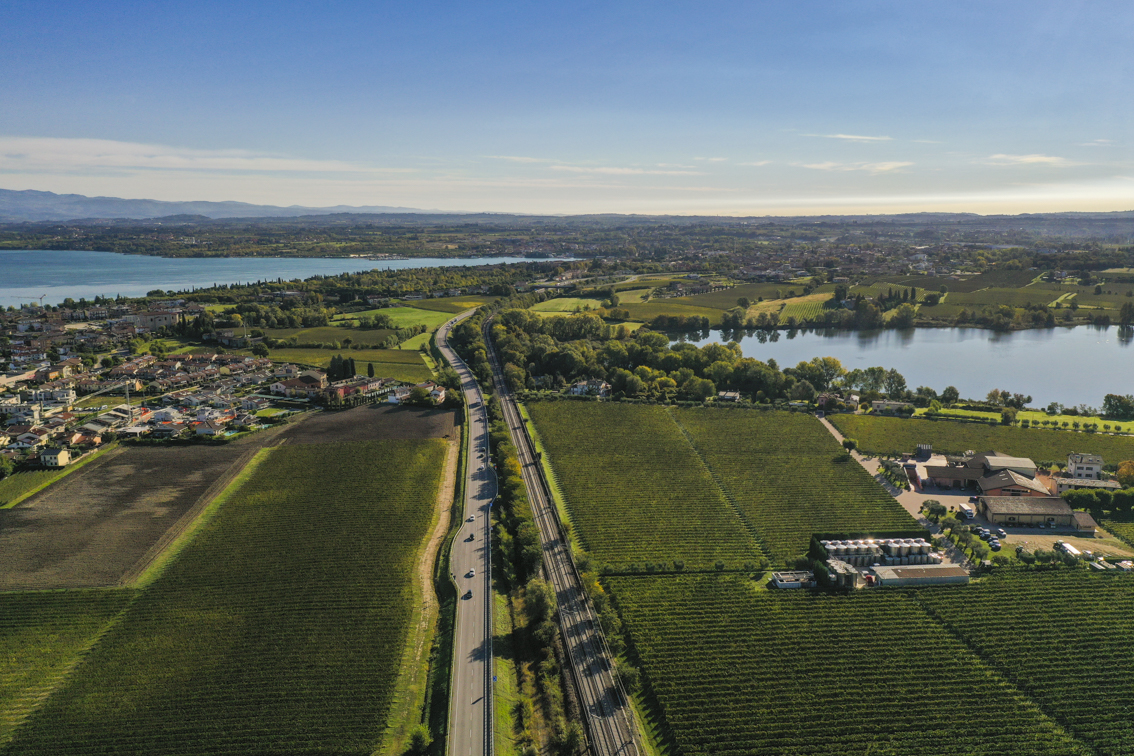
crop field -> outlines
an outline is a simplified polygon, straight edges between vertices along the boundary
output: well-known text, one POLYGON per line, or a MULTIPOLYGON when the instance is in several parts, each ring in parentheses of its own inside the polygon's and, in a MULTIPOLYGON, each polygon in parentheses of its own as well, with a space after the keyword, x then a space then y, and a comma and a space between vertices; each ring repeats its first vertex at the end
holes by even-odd
POLYGON ((875 283, 922 287, 931 291, 939 290, 941 285, 945 285, 949 292, 971 292, 990 287, 1013 288, 1026 286, 1042 274, 1038 271, 1018 270, 991 270, 977 275, 965 277, 961 280, 921 276, 887 276, 876 279, 875 283))
POLYGON ((413 610, 412 578, 417 555, 431 520, 446 448, 444 440, 288 444, 271 449, 249 478, 208 520, 195 538, 138 597, 61 687, 16 733, 4 756, 114 754, 145 756, 212 753, 371 754, 382 739, 413 610))
POLYGON ((7 507, 29 493, 71 472, 69 469, 64 468, 55 470, 36 470, 20 472, 9 476, 0 481, 0 509, 7 507))
POLYGON ((671 299, 655 299, 645 303, 639 304, 628 303, 620 304, 620 308, 627 309, 632 320, 648 322, 660 315, 691 317, 707 317, 712 325, 718 325, 723 314, 723 310, 683 304, 671 299))
POLYGON ((889 454, 893 452, 913 452, 919 443, 930 443, 937 452, 956 454, 969 450, 980 451, 996 450, 1007 454, 1028 457, 1037 462, 1064 462, 1071 451, 1101 454, 1109 464, 1134 458, 1134 437, 1056 430, 1033 429, 943 420, 922 420, 839 414, 829 418, 844 436, 856 439, 862 451, 873 454, 889 454))
POLYGON ((592 310, 599 309, 602 304, 602 299, 588 298, 560 297, 535 304, 528 309, 532 311, 547 314, 556 314, 572 313, 578 310, 592 310))
POLYGON ((930 589, 917 592, 918 599, 987 663, 1012 682, 1076 738, 1088 744, 1097 754, 1128 754, 1134 752, 1134 719, 1129 705, 1134 696, 1134 579, 1124 574, 1094 574, 1080 570, 1037 573, 1002 573, 963 590, 930 589))
MULTIPOLYGON (((768 592, 740 575, 605 577, 626 627, 635 658, 647 683, 647 714, 661 735, 667 756, 760 754, 766 756, 891 754, 1022 756, 1090 753, 990 664, 977 657, 909 596, 893 591, 857 592, 849 596, 813 595, 805 591, 768 592)), ((1074 664, 1076 643, 1066 636, 1057 655, 1074 664)), ((1129 696, 1112 696, 1106 710, 1125 708, 1129 696)), ((1011 614, 993 608, 989 615, 1010 625, 1011 614)), ((1128 682, 1107 691, 1129 691, 1128 682)), ((949 595, 966 593, 962 586, 949 595)))
POLYGON ((195 507, 210 488, 255 448, 241 445, 168 448, 117 448, 14 507, 0 510, 0 552, 3 556, 3 568, 0 572, 0 590, 114 586, 139 563, 153 545, 195 507))
POLYGON ((76 662, 90 643, 126 606, 132 595, 131 590, 84 590, 86 591, 0 593, 0 746, 7 742, 15 728, 62 679, 69 666, 76 662))
POLYGON ((729 499, 751 526, 766 552, 779 561, 807 552, 812 533, 917 530, 920 526, 864 469, 850 458, 820 422, 811 416, 797 413, 709 409, 681 409, 673 414, 729 499))
POLYGON ((1100 523, 1107 531, 1130 546, 1134 547, 1134 522, 1107 519, 1100 523))
POLYGON ((483 295, 467 295, 453 298, 436 298, 417 301, 413 301, 412 308, 435 311, 452 315, 471 309, 475 309, 495 301, 499 297, 483 295))
POLYGON ((794 317, 798 321, 808 321, 823 317, 826 311, 834 308, 828 305, 831 299, 831 293, 819 293, 787 300, 779 316, 782 324, 790 317, 794 317))
POLYGON ((430 379, 432 374, 417 350, 379 349, 350 350, 344 349, 320 349, 291 348, 271 350, 270 357, 275 362, 287 362, 324 369, 329 365, 332 358, 337 355, 354 358, 359 369, 364 371, 368 362, 374 362, 376 376, 417 383, 430 379))
MULTIPOLYGON (((855 286, 850 287, 849 292, 851 296, 861 294, 867 297, 880 298, 884 297, 891 293, 899 294, 912 288, 910 284, 903 285, 899 285, 888 283, 876 283, 871 285, 855 286)), ((927 291, 923 288, 913 285, 916 297, 914 303, 922 301, 927 291)))
POLYGON ((780 298, 791 288, 799 288, 789 284, 771 283, 757 283, 736 286, 720 291, 712 292, 681 298, 685 302, 698 306, 724 310, 728 310, 737 306, 737 300, 742 297, 747 297, 751 303, 756 303, 761 298, 768 300, 780 298))
POLYGON ((720 560, 732 569, 761 559, 759 548, 665 408, 563 401, 530 403, 527 407, 543 441, 563 491, 573 527, 582 545, 598 562, 621 569, 682 560, 686 569, 710 569, 720 560))
POLYGON ((623 568, 633 564, 684 561, 686 569, 701 569, 721 561, 732 570, 764 555, 780 562, 805 552, 813 532, 912 531, 919 526, 833 439, 818 421, 810 416, 749 410, 683 409, 606 403, 532 402, 528 407, 563 492, 578 539, 599 562, 623 568))
POLYGON ((265 336, 275 339, 285 339, 296 338, 299 343, 325 343, 342 342, 349 339, 353 344, 364 344, 376 348, 382 344, 393 331, 385 329, 360 330, 338 326, 319 327, 296 329, 265 329, 265 336))
POLYGON ((457 414, 454 410, 421 408, 387 404, 367 404, 341 411, 315 413, 302 422, 288 427, 282 434, 287 444, 329 443, 347 441, 368 441, 444 438, 454 436, 457 414))
POLYGON ((440 326, 449 319, 450 315, 444 312, 416 307, 398 306, 337 315, 334 319, 335 323, 347 321, 357 322, 359 317, 383 315, 390 318, 395 328, 403 328, 421 324, 433 330, 440 326))
POLYGON ((1060 293, 1031 286, 1019 288, 990 288, 972 292, 949 292, 946 301, 949 305, 969 308, 970 310, 987 306, 1007 305, 1013 307, 1025 307, 1031 305, 1047 305, 1059 297, 1060 293))

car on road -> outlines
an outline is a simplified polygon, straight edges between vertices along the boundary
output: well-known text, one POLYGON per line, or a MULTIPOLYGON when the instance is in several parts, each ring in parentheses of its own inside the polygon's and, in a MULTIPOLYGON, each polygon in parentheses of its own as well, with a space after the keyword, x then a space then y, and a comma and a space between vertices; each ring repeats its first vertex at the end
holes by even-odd
POLYGON ((467 599, 471 599, 472 597, 472 590, 470 589, 465 592, 462 598, 467 599))
POLYGON ((471 568, 467 573, 467 577, 471 578, 475 577, 476 573, 475 568, 471 568))
POLYGON ((475 521, 475 515, 471 515, 467 518, 467 522, 471 522, 475 521))
POLYGON ((475 533, 470 532, 470 533, 466 541, 473 541, 475 538, 475 533))

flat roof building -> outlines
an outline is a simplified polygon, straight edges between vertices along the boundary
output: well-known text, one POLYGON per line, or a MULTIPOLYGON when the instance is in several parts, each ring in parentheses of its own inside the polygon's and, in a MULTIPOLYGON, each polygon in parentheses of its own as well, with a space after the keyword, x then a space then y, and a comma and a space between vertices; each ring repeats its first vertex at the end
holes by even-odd
POLYGON ((876 566, 871 569, 882 587, 911 587, 947 584, 964 584, 969 582, 969 574, 960 566, 950 563, 903 566, 876 566))
POLYGON ((1047 526, 1066 527, 1074 527, 1074 512, 1062 498, 1053 496, 983 496, 979 501, 981 513, 991 522, 1000 525, 1014 526, 1043 524, 1047 526))

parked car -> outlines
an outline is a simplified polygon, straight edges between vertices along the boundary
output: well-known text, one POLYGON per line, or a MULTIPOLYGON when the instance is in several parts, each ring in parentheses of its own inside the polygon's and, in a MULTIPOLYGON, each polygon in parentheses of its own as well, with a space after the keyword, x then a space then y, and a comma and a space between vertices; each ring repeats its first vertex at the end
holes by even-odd
POLYGON ((1001 543, 997 540, 992 540, 989 545, 992 551, 997 551, 1001 550, 1001 543))
POLYGON ((1000 538, 1006 538, 1007 536, 1007 532, 1002 528, 998 528, 997 533, 1000 538))

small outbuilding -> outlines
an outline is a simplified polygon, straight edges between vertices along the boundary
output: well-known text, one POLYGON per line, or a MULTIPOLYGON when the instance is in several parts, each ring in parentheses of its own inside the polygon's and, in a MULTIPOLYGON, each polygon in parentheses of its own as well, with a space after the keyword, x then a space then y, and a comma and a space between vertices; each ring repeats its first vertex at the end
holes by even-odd
POLYGON ((772 576, 771 585, 777 588, 810 588, 815 586, 815 580, 813 571, 791 571, 773 572, 772 576))

